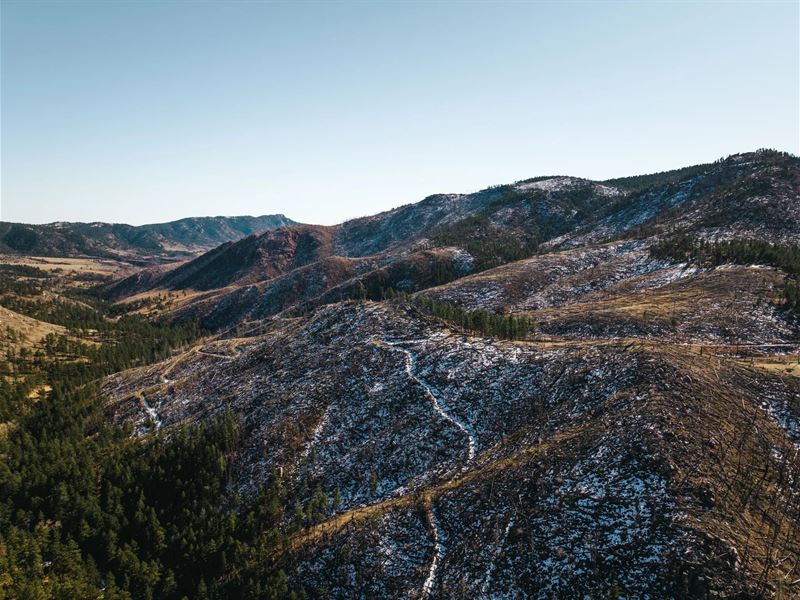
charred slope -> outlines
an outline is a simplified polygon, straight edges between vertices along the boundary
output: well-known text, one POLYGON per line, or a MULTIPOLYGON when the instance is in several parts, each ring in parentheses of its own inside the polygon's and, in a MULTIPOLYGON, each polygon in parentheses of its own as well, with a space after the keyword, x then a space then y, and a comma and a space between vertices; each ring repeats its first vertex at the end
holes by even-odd
POLYGON ((160 284, 171 289, 196 289, 205 290, 222 287, 235 282, 246 283, 277 276, 330 255, 330 233, 328 228, 317 226, 294 226, 275 229, 234 242, 226 244, 168 273, 160 284))
POLYGON ((800 592, 796 556, 800 555, 800 320, 784 294, 791 269, 744 260, 739 264, 685 262, 653 251, 654 244, 679 232, 692 239, 743 238, 798 244, 796 158, 774 153, 756 153, 616 187, 563 177, 531 180, 469 196, 441 197, 334 228, 286 228, 224 247, 163 275, 160 284, 208 290, 172 314, 197 317, 225 332, 163 363, 118 374, 105 381, 110 419, 131 423, 139 437, 228 413, 235 415, 246 441, 231 459, 230 494, 251 499, 265 483, 278 480, 294 506, 315 505, 315 511, 283 514, 281 523, 290 543, 264 559, 265 569, 281 568, 312 597, 508 597, 795 598, 800 592), (494 339, 480 325, 492 314, 535 319, 539 330, 515 341, 494 339), (552 236, 535 256, 514 260, 533 240, 552 236), (403 299, 379 302, 347 300, 382 297, 387 289, 410 292, 403 299))
POLYGON ((103 223, 55 223, 43 225, 33 225, 14 223, 0 223, 0 251, 27 255, 68 257, 81 256, 112 258, 181 257, 208 250, 220 244, 273 228, 295 223, 283 215, 266 215, 257 217, 194 217, 166 223, 137 226, 103 223))
POLYGON ((800 427, 800 380, 722 352, 711 352, 663 339, 640 340, 539 338, 519 343, 463 336, 411 309, 387 303, 329 305, 306 318, 275 322, 259 336, 212 341, 162 364, 117 375, 106 383, 113 418, 132 421, 142 433, 231 411, 239 417, 250 441, 236 458, 234 489, 246 496, 276 472, 298 502, 317 488, 340 502, 328 505, 326 519, 301 528, 283 555, 273 557, 315 596, 326 590, 330 597, 462 597, 466 594, 540 597, 618 593, 634 597, 791 597, 793 563, 785 558, 800 552, 798 497, 800 427))
POLYGON ((434 245, 460 246, 475 256, 481 268, 502 264, 533 254, 540 244, 575 246, 615 238, 638 237, 677 230, 714 238, 739 237, 758 237, 772 241, 796 240, 800 234, 800 219, 797 203, 800 192, 800 158, 770 150, 731 156, 712 164, 689 167, 670 172, 599 182, 572 177, 540 177, 465 195, 434 195, 420 202, 372 216, 347 222, 337 227, 334 250, 340 254, 354 256, 377 253, 423 240, 434 245))
POLYGON ((331 255, 331 231, 328 227, 300 225, 289 227, 282 227, 247 237, 237 242, 228 242, 172 270, 151 268, 146 276, 138 274, 120 281, 111 286, 107 293, 110 298, 118 298, 155 288, 207 290, 224 287, 233 283, 245 284, 272 278, 331 255))
POLYGON ((569 238, 568 245, 578 245, 610 238, 681 232, 711 239, 745 238, 750 237, 773 242, 796 242, 800 235, 800 218, 797 208, 800 195, 800 158, 773 150, 731 156, 701 170, 687 169, 683 177, 627 195, 600 210, 593 218, 591 227, 569 238))
POLYGON ((519 245, 569 230, 579 223, 587 210, 623 193, 615 188, 587 180, 573 177, 543 177, 519 182, 511 185, 496 186, 474 194, 460 195, 455 194, 431 196, 420 202, 368 217, 345 222, 337 229, 336 248, 340 253, 348 255, 374 254, 424 239, 436 244, 451 245, 454 238, 471 237, 477 232, 489 238, 501 230, 504 237, 514 239, 519 245))
POLYGON ((361 258, 327 257, 275 277, 254 284, 230 286, 194 299, 170 313, 172 318, 181 321, 196 319, 207 329, 216 331, 242 327, 243 323, 265 319, 280 313, 295 314, 306 313, 321 305, 352 299, 366 299, 379 300, 396 291, 410 293, 459 278, 473 270, 473 261, 469 255, 455 248, 444 248, 418 251, 399 255, 386 254, 361 258))
POLYGON ((520 183, 513 186, 501 186, 470 195, 444 195, 432 196, 420 202, 370 217, 353 220, 331 228, 304 225, 283 228, 220 247, 166 274, 156 268, 148 275, 129 279, 110 289, 108 294, 115 299, 153 289, 209 289, 237 283, 253 283, 282 275, 290 270, 330 256, 353 258, 374 257, 380 264, 396 258, 405 259, 408 253, 427 248, 459 246, 470 255, 478 255, 473 268, 482 268, 527 256, 534 252, 539 242, 555 234, 570 230, 581 217, 578 210, 597 205, 621 193, 612 188, 581 179, 561 177, 520 183))
MULTIPOLYGON (((471 271, 479 271, 524 259, 549 249, 587 247, 614 239, 633 239, 679 232, 705 239, 753 238, 784 243, 799 239, 800 160, 787 154, 766 151, 734 156, 710 165, 702 165, 667 173, 621 180, 620 187, 571 177, 544 177, 492 188, 470 195, 436 195, 414 204, 328 228, 305 226, 289 227, 221 247, 166 274, 160 270, 125 281, 109 290, 114 299, 152 289, 209 289, 235 284, 252 284, 287 274, 291 270, 334 255, 349 258, 371 257, 382 265, 424 248, 458 248, 471 257, 471 271)), ((299 296, 278 303, 286 307, 306 298, 299 296)), ((421 282, 409 289, 425 287, 421 282)))
POLYGON ((764 265, 741 265, 701 266, 656 259, 649 253, 647 241, 625 241, 550 253, 489 270, 420 292, 417 297, 459 307, 467 311, 484 310, 493 313, 524 314, 538 322, 541 333, 579 338, 630 337, 667 337, 676 342, 739 345, 796 343, 800 338, 797 318, 786 305, 782 294, 790 279, 786 272, 764 265))

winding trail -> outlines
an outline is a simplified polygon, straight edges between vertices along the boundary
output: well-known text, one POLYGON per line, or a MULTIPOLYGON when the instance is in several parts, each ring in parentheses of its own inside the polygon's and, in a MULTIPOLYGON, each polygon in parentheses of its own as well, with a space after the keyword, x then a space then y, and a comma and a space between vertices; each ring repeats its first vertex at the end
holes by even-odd
POLYGON ((195 351, 199 354, 215 358, 226 360, 232 360, 236 357, 234 355, 220 354, 208 351, 199 348, 195 351))
POLYGON ((477 447, 474 434, 470 430, 469 426, 462 422, 459 418, 448 412, 447 405, 438 398, 434 392, 434 388, 416 374, 416 356, 406 349, 401 346, 399 342, 390 342, 383 340, 375 340, 379 343, 404 354, 406 373, 410 379, 424 389, 426 395, 430 399, 434 409, 440 416, 461 431, 467 440, 468 448, 467 463, 473 462, 475 456, 477 447))
POLYGON ((236 340, 227 343, 226 346, 232 349, 233 354, 220 354, 204 350, 202 347, 209 344, 205 339, 198 342, 193 346, 169 359, 165 367, 160 374, 160 379, 163 384, 169 384, 175 381, 169 376, 176 366, 188 358, 200 354, 214 358, 228 360, 232 360, 236 358, 242 353, 242 349, 236 345, 236 340))
MULTIPOLYGON (((416 363, 416 356, 410 351, 399 344, 408 342, 391 342, 373 338, 373 343, 404 353, 405 372, 409 378, 423 389, 430 400, 435 411, 438 415, 462 432, 467 441, 467 455, 466 462, 461 471, 466 471, 475 458, 477 445, 474 434, 469 426, 449 411, 447 404, 437 397, 436 390, 417 374, 416 363)), ((433 506, 433 500, 431 497, 426 512, 428 523, 435 552, 428 569, 428 574, 423 584, 421 598, 429 598, 435 586, 439 566, 445 555, 445 535, 438 525, 433 506)))

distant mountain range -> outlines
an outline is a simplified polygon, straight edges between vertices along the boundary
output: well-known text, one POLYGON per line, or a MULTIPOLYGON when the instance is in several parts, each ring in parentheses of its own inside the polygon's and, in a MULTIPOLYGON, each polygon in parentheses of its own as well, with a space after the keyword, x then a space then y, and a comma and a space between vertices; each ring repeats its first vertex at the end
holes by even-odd
POLYGON ((40 256, 79 257, 84 256, 138 261, 150 259, 167 258, 171 259, 199 254, 223 243, 270 229, 295 224, 290 218, 280 215, 217 217, 193 217, 165 223, 132 226, 127 224, 60 222, 40 225, 0 222, 0 252, 40 256))

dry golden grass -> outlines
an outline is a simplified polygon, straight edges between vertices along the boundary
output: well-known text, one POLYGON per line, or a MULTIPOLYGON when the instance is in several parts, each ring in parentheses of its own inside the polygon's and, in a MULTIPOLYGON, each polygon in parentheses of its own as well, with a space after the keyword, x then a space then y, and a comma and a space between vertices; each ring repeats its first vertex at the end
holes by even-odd
POLYGON ((60 270, 67 274, 92 274, 118 276, 127 275, 138 269, 127 263, 110 259, 88 258, 46 257, 25 256, 2 254, 0 258, 0 264, 21 265, 35 267, 45 271, 52 272, 60 270))
POLYGON ((582 317, 588 314, 600 316, 606 315, 624 318, 668 320, 672 318, 693 314, 706 297, 701 290, 685 289, 683 290, 660 290, 618 295, 600 299, 591 299, 577 303, 531 312, 530 316, 538 321, 545 322, 555 319, 562 320, 572 317, 582 317))
POLYGON ((779 356, 767 356, 755 357, 738 361, 739 362, 768 372, 797 377, 800 377, 800 354, 779 356))
POLYGON ((45 384, 38 386, 29 392, 28 399, 35 401, 43 400, 52 390, 52 386, 45 384))
MULTIPOLYGON (((17 425, 14 421, 9 421, 7 422, 0 422, 0 439, 6 438, 9 434, 17 425)), ((2 455, 0 455, 0 458, 2 458, 2 455)))
POLYGON ((41 321, 18 313, 1 306, 0 307, 0 330, 4 330, 8 327, 25 335, 25 339, 19 341, 13 346, 31 348, 40 342, 47 334, 66 335, 67 331, 65 327, 41 321))
POLYGON ((166 314, 176 311, 196 301, 220 295, 230 289, 224 287, 220 290, 206 291, 190 290, 169 290, 157 288, 119 299, 115 304, 132 304, 138 302, 146 302, 142 307, 129 312, 132 314, 142 314, 146 316, 152 316, 166 314))

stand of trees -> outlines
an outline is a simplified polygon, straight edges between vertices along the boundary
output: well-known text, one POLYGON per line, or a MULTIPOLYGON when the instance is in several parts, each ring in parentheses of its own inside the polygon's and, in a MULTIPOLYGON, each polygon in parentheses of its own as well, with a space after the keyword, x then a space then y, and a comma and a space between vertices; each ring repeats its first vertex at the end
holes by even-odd
POLYGON ((710 266, 717 266, 723 264, 765 264, 779 268, 794 276, 800 274, 800 247, 788 245, 774 244, 759 240, 749 239, 742 239, 714 242, 693 238, 687 235, 678 235, 663 240, 650 247, 650 254, 656 258, 676 260, 710 266))
POLYGON ((711 267, 726 264, 739 264, 746 265, 759 264, 772 266, 787 272, 792 278, 787 281, 783 291, 784 300, 788 308, 795 311, 800 310, 800 285, 797 279, 800 275, 800 246, 774 244, 759 240, 747 239, 714 242, 693 238, 687 235, 677 235, 665 239, 650 246, 649 251, 654 258, 693 263, 711 267))
POLYGON ((439 229, 432 237, 432 241, 438 246, 458 246, 470 254, 475 260, 475 270, 480 271, 535 255, 537 253, 542 236, 534 227, 524 238, 511 236, 506 232, 494 227, 486 215, 475 215, 463 219, 455 224, 439 229))
POLYGON ((42 294, 43 289, 43 282, 47 281, 50 277, 46 271, 34 267, 23 265, 4 264, 0 266, 0 294, 14 293, 14 294, 34 296, 42 294))
POLYGON ((157 361, 203 334, 195 322, 173 326, 150 322, 140 315, 115 316, 113 307, 88 296, 78 303, 65 299, 53 301, 7 295, 3 300, 46 320, 67 326, 72 336, 49 335, 39 347, 6 357, 15 363, 14 376, 0 381, 0 599, 89 598, 151 600, 246 598, 269 600, 302 598, 302 591, 290 589, 288 579, 271 558, 284 541, 293 509, 306 519, 321 519, 330 504, 321 492, 310 499, 308 506, 290 507, 279 478, 275 477, 256 496, 244 504, 228 486, 232 461, 241 448, 238 422, 226 415, 205 426, 170 430, 169 434, 131 440, 131 428, 110 424, 97 385, 98 378, 125 368, 157 361), (52 390, 33 399, 30 392, 45 385, 52 390))
POLYGON ((75 301, 70 299, 57 297, 50 299, 28 298, 15 295, 6 295, 0 298, 0 305, 19 313, 41 321, 63 326, 72 331, 80 332, 90 330, 111 330, 114 324, 109 322, 107 318, 110 314, 105 304, 99 302, 94 307, 82 301, 75 301))
POLYGON ((511 340, 524 339, 537 330, 535 321, 524 315, 497 315, 482 309, 467 311, 457 306, 447 303, 441 303, 429 298, 414 299, 414 304, 430 314, 467 331, 490 337, 498 337, 511 340))
POLYGON ((94 385, 77 388, 56 388, 48 399, 38 402, 3 444, 5 460, 0 470, 0 597, 15 598, 240 598, 291 598, 285 576, 279 571, 262 573, 266 559, 283 539, 278 525, 283 513, 283 489, 275 478, 255 502, 244 508, 226 490, 231 455, 238 449, 239 433, 235 420, 228 415, 205 427, 191 427, 141 443, 130 443, 130 430, 105 425, 94 385))

